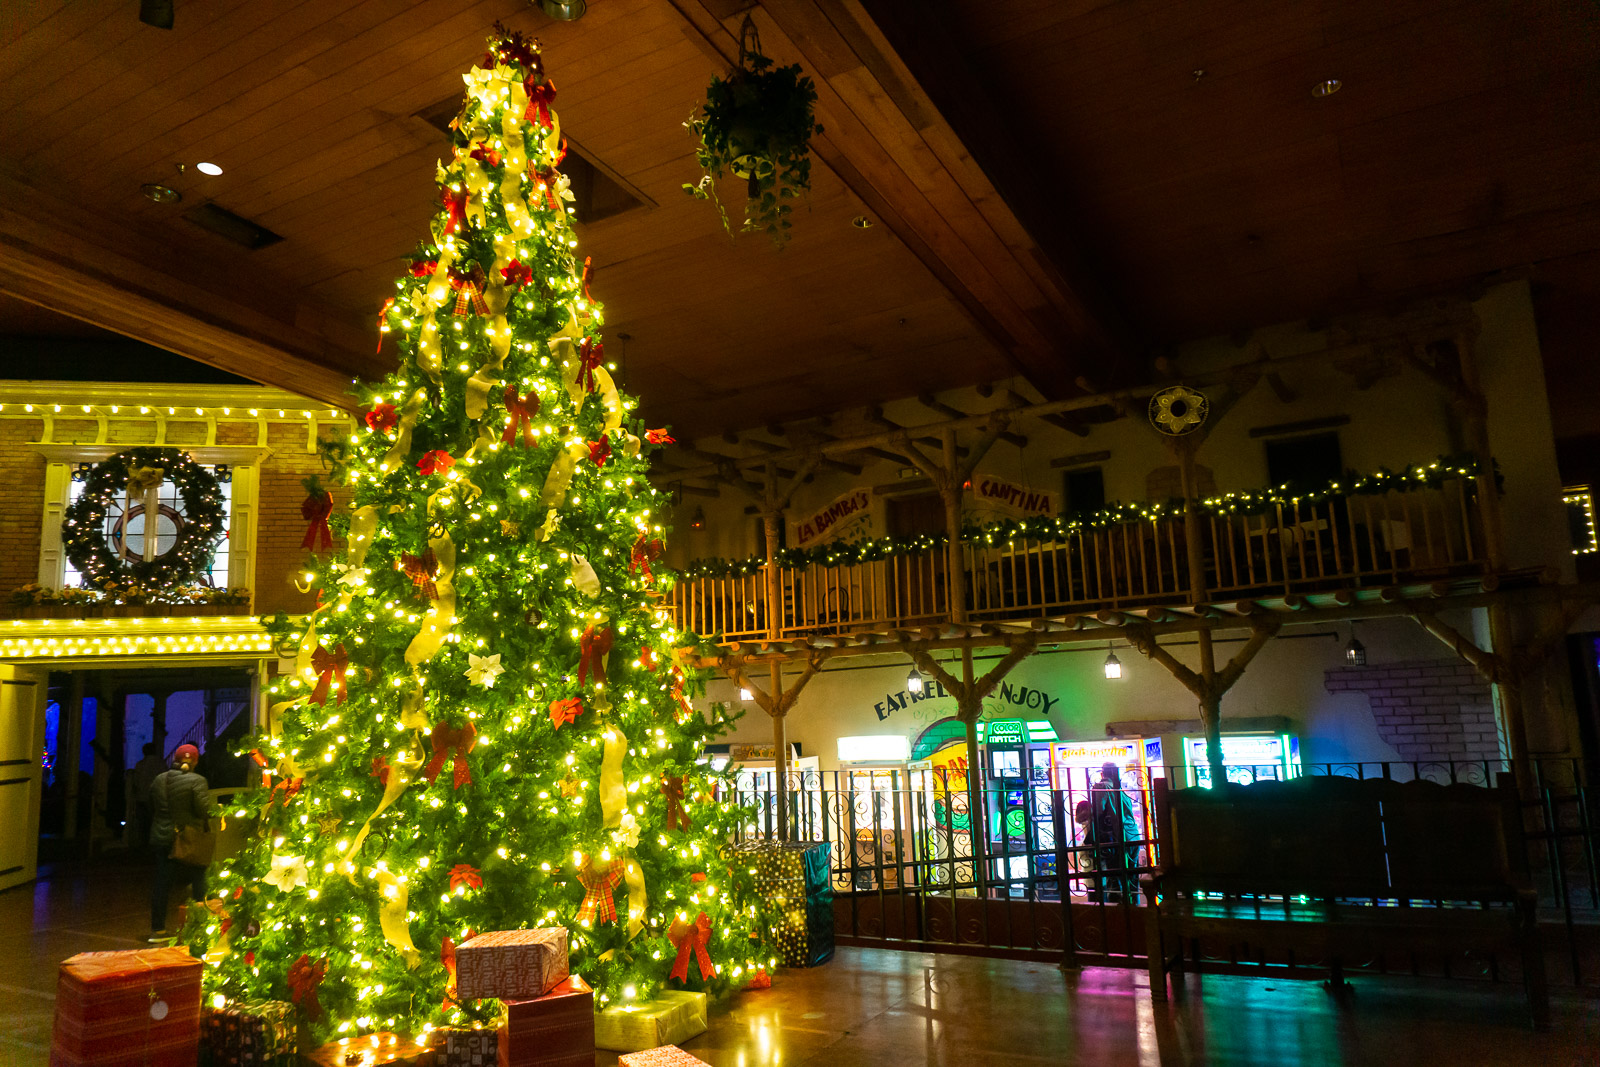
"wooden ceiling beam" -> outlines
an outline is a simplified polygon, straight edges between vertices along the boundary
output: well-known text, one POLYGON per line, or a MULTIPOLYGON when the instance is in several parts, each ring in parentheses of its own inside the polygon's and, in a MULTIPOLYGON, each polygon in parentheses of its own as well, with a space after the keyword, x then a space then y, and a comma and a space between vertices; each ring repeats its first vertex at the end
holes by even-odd
POLYGON ((376 328, 364 339, 358 327, 337 314, 285 289, 280 281, 240 261, 246 254, 183 267, 154 250, 161 246, 123 226, 84 213, 81 205, 65 203, 20 182, 0 179, 0 292, 263 384, 280 387, 333 407, 352 408, 354 400, 347 391, 354 377, 382 375, 389 364, 371 348, 376 328))
MULTIPOLYGON (((811 141, 815 158, 829 167, 947 288, 1018 371, 1049 400, 1072 396, 1075 369, 1116 349, 1102 316, 1056 271, 858 0, 766 0, 751 12, 762 35, 763 50, 777 63, 801 62, 818 86, 817 118, 825 130, 811 141)), ((701 47, 732 66, 738 58, 737 26, 719 20, 704 0, 670 0, 701 47)))

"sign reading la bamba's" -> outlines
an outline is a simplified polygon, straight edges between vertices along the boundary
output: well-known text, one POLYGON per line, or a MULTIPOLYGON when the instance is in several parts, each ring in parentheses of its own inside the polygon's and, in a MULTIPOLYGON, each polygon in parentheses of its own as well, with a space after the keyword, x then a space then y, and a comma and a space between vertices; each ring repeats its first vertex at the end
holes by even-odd
POLYGON ((795 545, 801 547, 837 537, 843 532, 842 527, 868 519, 869 493, 866 489, 856 489, 844 494, 828 505, 806 518, 796 521, 795 545))

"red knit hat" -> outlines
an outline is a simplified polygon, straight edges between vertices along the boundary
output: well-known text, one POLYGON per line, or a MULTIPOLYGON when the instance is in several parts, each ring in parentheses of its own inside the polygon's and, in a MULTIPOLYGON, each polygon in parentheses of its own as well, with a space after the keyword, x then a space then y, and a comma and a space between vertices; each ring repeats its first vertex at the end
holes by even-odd
POLYGON ((173 754, 172 761, 177 764, 185 764, 192 767, 197 764, 200 753, 194 745, 185 744, 177 747, 173 754))

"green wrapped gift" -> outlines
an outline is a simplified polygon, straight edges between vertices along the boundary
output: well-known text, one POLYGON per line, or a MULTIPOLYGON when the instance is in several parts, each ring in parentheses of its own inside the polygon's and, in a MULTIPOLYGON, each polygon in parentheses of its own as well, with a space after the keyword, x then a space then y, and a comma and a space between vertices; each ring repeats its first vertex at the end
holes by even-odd
POLYGON ((705 1032, 707 1028, 707 998, 703 992, 664 990, 654 1000, 606 1009, 595 1016, 595 1048, 620 1052, 634 1052, 677 1043, 705 1032))
POLYGON ((732 861, 754 868, 757 892, 776 907, 780 917, 771 935, 785 966, 812 968, 832 958, 835 946, 832 886, 829 869, 830 844, 826 842, 795 842, 753 841, 730 845, 729 856, 732 861))

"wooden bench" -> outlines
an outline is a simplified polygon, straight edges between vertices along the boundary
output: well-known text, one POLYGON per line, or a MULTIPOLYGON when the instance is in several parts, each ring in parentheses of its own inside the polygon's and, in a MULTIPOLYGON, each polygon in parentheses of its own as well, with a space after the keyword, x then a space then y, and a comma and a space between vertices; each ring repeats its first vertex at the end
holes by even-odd
POLYGON ((1185 942, 1251 946, 1265 958, 1269 953, 1292 964, 1311 959, 1328 967, 1332 984, 1343 985, 1343 965, 1407 951, 1513 951, 1520 959, 1532 1021, 1538 1029, 1548 1024, 1548 996, 1535 916, 1536 896, 1527 877, 1520 808, 1511 785, 1493 788, 1318 776, 1285 781, 1173 790, 1161 778, 1152 782, 1160 865, 1140 880, 1147 902, 1147 945, 1151 995, 1165 1000, 1167 975, 1181 983, 1185 942))

